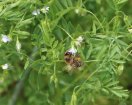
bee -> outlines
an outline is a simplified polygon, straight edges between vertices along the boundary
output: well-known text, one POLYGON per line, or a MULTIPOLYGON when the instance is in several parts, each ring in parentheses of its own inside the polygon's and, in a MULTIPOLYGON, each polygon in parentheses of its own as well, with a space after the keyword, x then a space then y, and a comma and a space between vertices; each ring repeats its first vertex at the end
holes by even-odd
POLYGON ((65 51, 64 59, 67 65, 68 64, 71 68, 74 68, 72 69, 78 68, 82 66, 82 63, 81 58, 79 54, 72 54, 72 53, 67 51, 66 53, 65 51))
POLYGON ((71 66, 73 66, 75 68, 81 67, 82 65, 82 63, 81 58, 79 54, 76 54, 74 58, 73 57, 73 62, 71 66))

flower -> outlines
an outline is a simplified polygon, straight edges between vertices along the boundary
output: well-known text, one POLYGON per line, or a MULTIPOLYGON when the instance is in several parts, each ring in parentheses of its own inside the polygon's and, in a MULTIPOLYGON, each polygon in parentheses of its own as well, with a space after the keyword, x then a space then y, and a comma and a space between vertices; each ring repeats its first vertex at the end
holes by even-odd
POLYGON ((9 37, 6 35, 2 34, 2 40, 1 38, 2 42, 6 43, 11 41, 10 37, 9 37))
POLYGON ((41 10, 43 13, 47 13, 49 11, 49 7, 48 6, 44 6, 41 10))
POLYGON ((79 36, 75 41, 75 45, 77 46, 81 46, 81 44, 84 39, 82 36, 79 36))
POLYGON ((17 38, 16 45, 16 49, 19 53, 20 52, 21 46, 21 44, 17 38))
POLYGON ((69 53, 75 54, 77 51, 77 49, 73 47, 69 49, 68 52, 71 52, 69 53))
POLYGON ((132 28, 130 28, 128 29, 129 33, 132 33, 132 28))
POLYGON ((78 14, 79 14, 80 10, 77 8, 76 10, 75 8, 75 13, 78 14))
POLYGON ((4 70, 8 69, 9 65, 7 64, 5 64, 1 66, 3 70, 4 70))
POLYGON ((40 10, 38 9, 37 9, 33 11, 32 14, 33 15, 37 16, 38 15, 40 14, 40 10))
POLYGON ((86 15, 86 11, 80 8, 76 8, 74 11, 77 15, 84 16, 86 15))

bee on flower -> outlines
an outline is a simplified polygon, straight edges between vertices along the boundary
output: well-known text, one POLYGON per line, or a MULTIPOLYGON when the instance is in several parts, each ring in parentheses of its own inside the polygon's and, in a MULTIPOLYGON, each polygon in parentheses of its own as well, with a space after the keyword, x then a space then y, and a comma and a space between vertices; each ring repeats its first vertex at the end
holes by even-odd
POLYGON ((80 56, 77 52, 77 49, 73 47, 71 48, 67 51, 66 51, 64 55, 64 59, 67 65, 69 70, 75 69, 81 67, 82 65, 81 57, 80 56))
POLYGON ((79 53, 78 52, 76 47, 80 47, 84 39, 82 36, 79 36, 79 37, 75 39, 72 43, 72 47, 65 52, 64 57, 65 62, 67 65, 67 69, 70 71, 80 68, 83 64, 82 60, 79 53))

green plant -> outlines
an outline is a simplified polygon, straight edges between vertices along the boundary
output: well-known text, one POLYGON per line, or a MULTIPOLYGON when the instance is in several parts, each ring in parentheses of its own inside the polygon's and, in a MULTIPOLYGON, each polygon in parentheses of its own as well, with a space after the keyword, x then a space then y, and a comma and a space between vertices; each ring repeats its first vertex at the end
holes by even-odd
POLYGON ((112 105, 118 105, 116 104, 124 105, 128 103, 131 103, 128 90, 122 87, 119 81, 119 79, 122 75, 124 69, 127 69, 128 64, 132 65, 132 28, 132 17, 130 16, 132 3, 130 0, 0 0, 0 32, 1 36, 0 49, 0 64, 2 67, 0 71, 0 91, 1 97, 0 102, 4 105, 16 105, 14 104, 23 105, 81 105, 112 105), (75 69, 71 74, 66 70, 65 65, 64 56, 65 52, 73 46, 75 47, 80 55, 84 65, 80 69, 75 69), (76 46, 75 43, 76 39, 81 36, 84 38, 80 46, 76 46))

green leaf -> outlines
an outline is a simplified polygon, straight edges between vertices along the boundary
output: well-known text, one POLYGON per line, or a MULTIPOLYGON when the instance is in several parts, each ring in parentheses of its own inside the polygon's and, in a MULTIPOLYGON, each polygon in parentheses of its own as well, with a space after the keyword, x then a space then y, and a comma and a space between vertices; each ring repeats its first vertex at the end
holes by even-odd
POLYGON ((121 54, 121 52, 118 46, 114 45, 116 46, 113 46, 110 52, 110 58, 115 58, 116 54, 121 54))
POLYGON ((104 93, 109 94, 109 91, 107 89, 103 88, 101 89, 104 93))
POLYGON ((58 44, 58 41, 55 41, 53 44, 53 48, 56 48, 58 44))
POLYGON ((18 24, 17 24, 16 28, 21 28, 19 27, 25 26, 32 23, 32 18, 27 19, 22 21, 18 24))
POLYGON ((116 86, 116 87, 111 88, 117 90, 115 89, 119 90, 122 90, 124 88, 120 86, 116 86))
POLYGON ((122 95, 117 91, 111 89, 110 91, 117 96, 121 98, 122 98, 122 95))
POLYGON ((96 59, 102 59, 100 58, 104 57, 105 53, 107 50, 107 46, 105 45, 101 46, 99 46, 100 51, 98 53, 96 59))
POLYGON ((68 6, 67 2, 68 1, 64 0, 59 1, 67 8, 68 6))
POLYGON ((117 96, 121 98, 126 97, 127 99, 128 95, 128 91, 126 90, 122 90, 118 89, 120 90, 115 89, 117 90, 111 89, 110 90, 111 92, 117 96))
POLYGON ((83 2, 81 1, 83 0, 78 0, 77 5, 77 7, 82 7, 83 2))
POLYGON ((49 50, 46 48, 41 48, 41 52, 47 52, 49 50))
POLYGON ((111 61, 121 64, 122 62, 122 64, 126 62, 124 60, 120 60, 112 59, 111 61))
POLYGON ((69 7, 73 6, 72 5, 72 0, 66 0, 69 7))
POLYGON ((93 22, 92 33, 95 34, 96 34, 96 27, 95 22, 93 22))
POLYGON ((88 59, 92 53, 93 49, 93 47, 91 43, 89 49, 85 48, 88 49, 84 52, 86 52, 86 59, 88 59))
POLYGON ((60 9, 58 10, 61 10, 61 12, 64 8, 63 7, 58 0, 56 2, 56 7, 60 9))
POLYGON ((29 60, 28 58, 24 66, 24 70, 26 70, 28 68, 29 64, 29 60))
POLYGON ((121 4, 127 2, 129 0, 119 0, 117 4, 121 4))
POLYGON ((24 39, 28 37, 30 34, 29 32, 25 31, 13 31, 13 32, 16 36, 17 34, 20 39, 24 39))
POLYGON ((112 81, 108 83, 105 87, 111 87, 116 85, 120 82, 118 81, 113 81, 112 83, 112 81))

